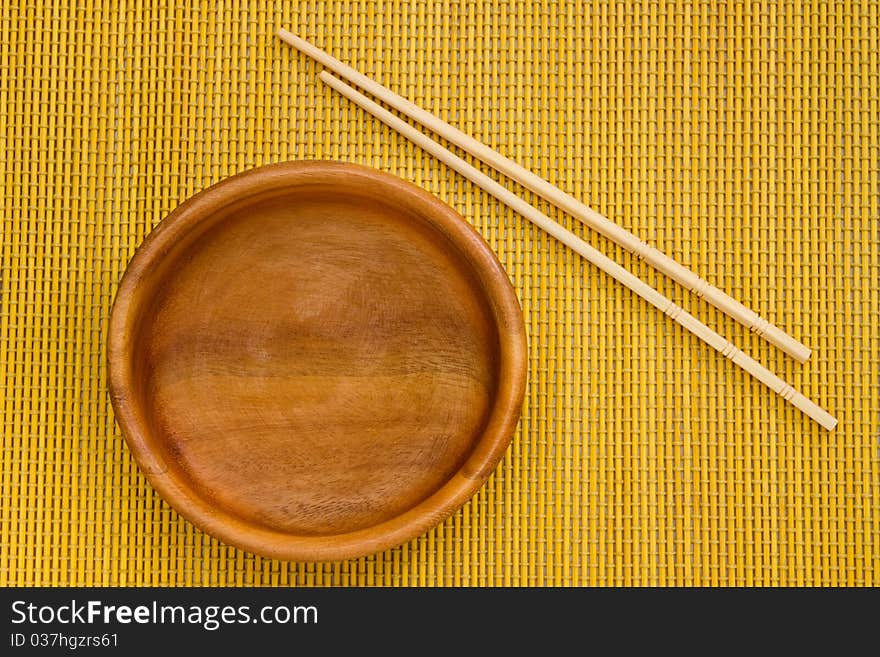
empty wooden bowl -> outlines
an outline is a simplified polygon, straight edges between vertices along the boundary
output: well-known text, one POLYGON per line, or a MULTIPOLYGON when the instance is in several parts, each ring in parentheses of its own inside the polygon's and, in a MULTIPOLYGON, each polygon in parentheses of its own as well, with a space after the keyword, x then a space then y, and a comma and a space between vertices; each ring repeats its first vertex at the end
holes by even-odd
POLYGON ((110 393, 118 422, 137 462, 156 490, 182 515, 221 540, 259 554, 295 560, 333 560, 361 556, 405 542, 430 529, 469 499, 491 474, 512 438, 522 404, 527 371, 526 342, 520 307, 505 272, 486 243, 453 209, 414 185, 369 168, 332 162, 293 162, 263 167, 234 176, 193 197, 169 215, 147 238, 130 263, 120 285, 110 321, 108 352, 110 393))

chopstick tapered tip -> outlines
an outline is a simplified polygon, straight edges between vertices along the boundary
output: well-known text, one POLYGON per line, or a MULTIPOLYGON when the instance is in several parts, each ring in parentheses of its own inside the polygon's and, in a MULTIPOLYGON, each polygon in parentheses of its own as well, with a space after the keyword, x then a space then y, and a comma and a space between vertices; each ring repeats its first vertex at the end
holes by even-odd
POLYGON ((276 31, 277 36, 283 41, 300 52, 312 58, 322 65, 331 67, 335 66, 342 66, 342 64, 310 43, 285 28, 278 28, 276 31))

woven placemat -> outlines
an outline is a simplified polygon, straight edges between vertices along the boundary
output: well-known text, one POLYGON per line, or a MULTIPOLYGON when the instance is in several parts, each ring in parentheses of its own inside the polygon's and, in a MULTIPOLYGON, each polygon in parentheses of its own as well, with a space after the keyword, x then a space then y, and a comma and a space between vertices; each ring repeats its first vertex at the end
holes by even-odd
POLYGON ((76 3, 3 2, 0 47, 0 174, 2 214, 0 585, 630 585, 878 585, 880 552, 880 2, 780 2, 484 2, 265 2, 145 3, 86 0, 76 3), (530 381, 522 420, 508 453, 488 485, 455 516, 417 541, 369 558, 336 564, 287 563, 263 559, 223 545, 184 521, 155 495, 136 467, 113 420, 105 380, 104 345, 110 304, 126 263, 149 230, 185 198, 231 174, 266 163, 303 158, 350 160, 400 175, 439 196, 475 225, 499 255, 521 299, 530 341, 530 381), (318 83, 316 67, 272 36, 284 25, 546 177, 684 263, 816 350, 808 365, 798 364, 634 258, 516 187, 517 191, 692 311, 840 418, 838 430, 827 433, 627 290, 318 83))

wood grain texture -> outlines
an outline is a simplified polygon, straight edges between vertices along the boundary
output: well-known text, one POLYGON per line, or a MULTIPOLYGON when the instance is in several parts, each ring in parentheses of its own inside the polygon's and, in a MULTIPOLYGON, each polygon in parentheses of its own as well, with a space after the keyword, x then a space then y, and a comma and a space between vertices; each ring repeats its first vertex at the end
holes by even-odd
POLYGON ((163 497, 194 523, 229 543, 272 557, 309 560, 349 558, 383 549, 419 535, 466 501, 493 471, 510 440, 520 413, 526 377, 525 333, 519 305, 502 267, 480 236, 448 206, 407 182, 363 167, 327 162, 298 162, 269 166, 232 177, 188 201, 162 222, 134 256, 120 286, 111 319, 108 350, 111 395, 119 424, 140 466, 163 497))

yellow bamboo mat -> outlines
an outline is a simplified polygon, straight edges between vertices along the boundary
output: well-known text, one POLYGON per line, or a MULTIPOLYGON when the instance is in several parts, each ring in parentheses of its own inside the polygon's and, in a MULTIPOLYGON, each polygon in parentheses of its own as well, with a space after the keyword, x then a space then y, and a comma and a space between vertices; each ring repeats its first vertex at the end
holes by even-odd
POLYGON ((131 2, 2 2, 0 53, 0 171, 2 222, 0 584, 5 585, 654 585, 879 585, 880 555, 880 2, 858 2, 472 2, 131 2), (111 299, 128 260, 149 230, 182 200, 230 174, 262 164, 298 158, 338 159, 370 165, 420 184, 459 210, 494 247, 519 292, 530 338, 530 381, 521 425, 490 484, 451 519, 418 540, 368 559, 332 564, 288 563, 262 559, 223 545, 191 527, 154 494, 135 465, 113 420, 105 381, 104 344, 111 299), (541 174, 667 252, 815 349, 803 367, 570 218, 540 206, 643 277, 837 415, 840 428, 828 434, 627 290, 318 83, 316 67, 272 36, 276 26, 288 27, 541 174))

